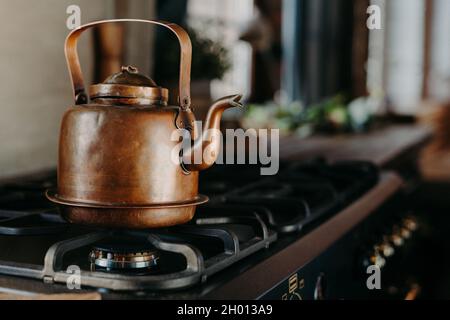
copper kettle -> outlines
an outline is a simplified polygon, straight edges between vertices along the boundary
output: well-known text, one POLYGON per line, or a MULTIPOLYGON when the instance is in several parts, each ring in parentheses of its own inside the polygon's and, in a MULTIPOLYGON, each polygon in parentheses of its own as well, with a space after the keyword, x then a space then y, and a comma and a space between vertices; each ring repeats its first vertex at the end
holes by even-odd
POLYGON ((137 229, 163 227, 184 223, 193 218, 196 206, 209 200, 206 196, 198 194, 198 172, 211 166, 219 154, 220 140, 210 129, 219 129, 222 112, 229 107, 239 107, 241 95, 228 96, 218 100, 210 108, 206 119, 202 136, 198 137, 190 96, 191 44, 188 34, 178 25, 166 22, 130 19, 100 21, 84 25, 72 31, 65 41, 65 54, 73 86, 75 104, 64 113, 60 130, 57 190, 48 190, 47 197, 59 206, 62 215, 68 222, 108 227, 137 229), (91 85, 89 89, 89 100, 86 92, 77 52, 77 40, 83 31, 97 25, 117 22, 137 22, 160 25, 177 35, 181 48, 179 87, 179 106, 167 106, 169 91, 156 85, 152 79, 138 73, 136 68, 129 66, 107 78, 103 83, 91 85), (173 153, 180 143, 171 139, 173 130, 185 129, 192 133, 189 147, 180 151, 179 161, 173 161, 173 153), (200 161, 192 161, 196 153, 202 155, 200 161))

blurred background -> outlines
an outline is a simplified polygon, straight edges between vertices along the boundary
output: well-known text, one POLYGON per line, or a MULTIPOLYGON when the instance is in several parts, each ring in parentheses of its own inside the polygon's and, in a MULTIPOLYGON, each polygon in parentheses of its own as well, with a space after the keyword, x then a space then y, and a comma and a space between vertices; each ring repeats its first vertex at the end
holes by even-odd
MULTIPOLYGON (((62 114, 72 101, 70 84, 63 51, 64 40, 69 31, 66 26, 67 7, 74 4, 80 6, 82 23, 103 19, 120 18, 161 19, 180 24, 189 31, 193 45, 192 95, 197 117, 203 117, 211 101, 221 96, 238 92, 243 93, 248 107, 244 112, 229 111, 226 116, 227 121, 243 127, 280 128, 283 135, 295 135, 303 139, 314 134, 356 134, 377 128, 389 121, 419 121, 435 128, 435 138, 422 157, 421 161, 425 175, 450 180, 450 108, 450 23, 448 18, 450 0, 136 0, 132 1, 118 0, 42 0, 34 2, 28 0, 0 1, 1 40, 0 71, 0 177, 8 176, 55 166, 59 125, 62 114), (369 18, 376 19, 371 29, 366 25, 369 18)), ((78 49, 87 83, 101 82, 109 75, 120 70, 121 65, 131 64, 137 66, 141 73, 150 75, 157 84, 169 88, 172 101, 176 101, 176 83, 178 79, 179 50, 177 41, 168 31, 139 24, 107 25, 83 36, 78 49)))

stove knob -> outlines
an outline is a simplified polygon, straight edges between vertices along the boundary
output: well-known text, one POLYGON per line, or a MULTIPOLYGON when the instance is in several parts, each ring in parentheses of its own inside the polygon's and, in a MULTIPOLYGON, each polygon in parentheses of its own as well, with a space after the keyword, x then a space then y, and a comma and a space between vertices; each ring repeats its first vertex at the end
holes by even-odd
POLYGON ((303 300, 301 296, 298 292, 294 292, 294 293, 289 294, 288 300, 303 300))
POLYGON ((326 285, 325 277, 323 273, 321 273, 318 277, 316 283, 314 293, 314 300, 323 300, 325 299, 326 285))
POLYGON ((418 224, 416 219, 412 217, 408 217, 403 220, 403 226, 410 231, 416 231, 418 227, 418 224))
POLYGON ((404 242, 403 238, 399 235, 397 234, 395 234, 391 236, 391 239, 394 245, 398 247, 402 246, 404 242))
POLYGON ((400 236, 404 239, 409 239, 411 236, 411 231, 409 229, 405 228, 401 228, 400 231, 400 236))
POLYGON ((394 230, 390 237, 390 241, 395 245, 393 246, 399 247, 403 245, 404 243, 404 239, 401 235, 400 230, 399 231, 397 227, 394 227, 394 230))
POLYGON ((377 251, 379 250, 375 250, 373 254, 369 257, 369 264, 378 266, 380 269, 384 267, 386 263, 386 261, 384 257, 377 251))
POLYGON ((390 242, 385 240, 379 245, 374 248, 379 252, 382 253, 383 256, 387 258, 392 256, 393 255, 395 251, 391 244, 389 243, 390 242))

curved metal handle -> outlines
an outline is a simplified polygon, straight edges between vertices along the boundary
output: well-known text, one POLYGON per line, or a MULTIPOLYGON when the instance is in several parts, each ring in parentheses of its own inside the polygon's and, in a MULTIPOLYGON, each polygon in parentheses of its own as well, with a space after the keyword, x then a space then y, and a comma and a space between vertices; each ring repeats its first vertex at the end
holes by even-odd
POLYGON ((190 39, 186 31, 179 26, 173 23, 162 21, 134 19, 117 19, 113 20, 105 20, 89 23, 79 27, 70 32, 65 41, 65 53, 73 88, 75 104, 80 104, 87 103, 88 98, 85 90, 83 78, 77 50, 77 42, 79 37, 85 30, 98 25, 110 23, 129 22, 138 22, 159 25, 165 27, 174 33, 177 37, 179 41, 181 50, 179 84, 179 102, 182 109, 186 110, 190 108, 191 101, 190 94, 190 81, 191 65, 192 47, 190 39))

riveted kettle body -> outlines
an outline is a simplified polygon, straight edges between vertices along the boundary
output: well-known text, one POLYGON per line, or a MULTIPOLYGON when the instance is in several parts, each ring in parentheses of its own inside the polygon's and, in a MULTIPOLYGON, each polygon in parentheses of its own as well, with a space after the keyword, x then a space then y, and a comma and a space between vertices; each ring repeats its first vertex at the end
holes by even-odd
POLYGON ((48 190, 47 197, 59 206, 61 213, 69 222, 107 227, 140 229, 162 227, 184 223, 192 219, 196 206, 209 200, 206 196, 198 194, 198 184, 199 172, 211 166, 219 154, 220 140, 209 129, 219 129, 221 116, 224 110, 230 107, 239 106, 240 95, 229 96, 218 100, 211 106, 205 122, 203 134, 196 133, 195 118, 191 108, 190 88, 191 42, 186 32, 176 24, 159 21, 122 19, 100 21, 82 26, 72 31, 66 39, 65 52, 74 92, 75 105, 69 108, 63 116, 60 132, 58 164, 58 185, 56 190, 48 190), (107 78, 103 83, 92 85, 86 93, 77 52, 77 39, 83 31, 96 25, 119 22, 136 22, 160 25, 167 28, 177 36, 181 47, 179 90, 179 106, 167 106, 169 93, 167 89, 157 86, 153 80, 139 73, 136 68, 128 66, 107 78), (181 129, 188 131, 192 140, 187 149, 180 150, 178 160, 174 161, 180 142, 173 139, 173 132, 181 129), (202 154, 200 161, 193 161, 195 154, 202 154))

